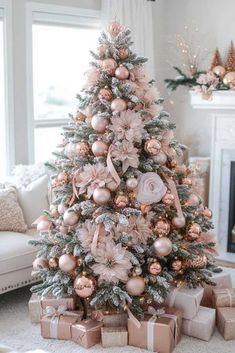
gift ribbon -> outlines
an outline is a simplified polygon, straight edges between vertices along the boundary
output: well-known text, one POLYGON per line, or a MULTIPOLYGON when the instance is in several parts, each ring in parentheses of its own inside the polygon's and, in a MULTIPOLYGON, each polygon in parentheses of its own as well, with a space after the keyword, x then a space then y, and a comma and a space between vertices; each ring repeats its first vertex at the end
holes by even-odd
POLYGON ((133 314, 128 306, 129 305, 125 305, 124 307, 124 311, 127 311, 128 316, 130 320, 131 320, 133 324, 137 326, 139 328, 141 327, 141 323, 139 321, 133 314))
POLYGON ((226 288, 224 289, 217 289, 216 294, 219 295, 226 297, 227 295, 229 298, 229 306, 232 307, 233 307, 233 304, 235 304, 235 293, 233 289, 230 289, 226 288))
POLYGON ((93 238, 91 246, 91 253, 93 254, 97 253, 96 252, 98 241, 99 235, 101 231, 102 226, 103 225, 99 224, 98 225, 96 228, 93 238))
POLYGON ((162 173, 169 186, 171 192, 174 197, 175 206, 177 211, 177 215, 180 217, 184 217, 181 206, 177 190, 175 183, 171 178, 164 173, 162 173))
POLYGON ((120 180, 121 181, 119 176, 114 166, 111 158, 111 154, 113 145, 110 145, 107 156, 107 160, 106 161, 108 169, 111 175, 117 184, 118 185, 120 184, 120 180))

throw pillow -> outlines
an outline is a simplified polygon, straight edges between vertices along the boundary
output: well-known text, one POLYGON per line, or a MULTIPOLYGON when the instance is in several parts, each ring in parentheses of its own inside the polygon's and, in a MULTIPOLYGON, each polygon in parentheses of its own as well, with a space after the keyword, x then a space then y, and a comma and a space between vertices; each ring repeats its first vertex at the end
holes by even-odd
POLYGON ((12 231, 21 233, 25 233, 27 229, 27 225, 25 223, 23 213, 17 200, 17 193, 15 187, 13 186, 6 185, 6 186, 0 189, 0 231, 12 231))

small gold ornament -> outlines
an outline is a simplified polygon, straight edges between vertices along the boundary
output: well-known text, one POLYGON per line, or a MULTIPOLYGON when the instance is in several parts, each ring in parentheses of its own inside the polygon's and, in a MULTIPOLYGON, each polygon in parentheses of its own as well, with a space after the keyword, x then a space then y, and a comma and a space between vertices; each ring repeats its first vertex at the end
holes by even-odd
POLYGON ((167 236, 170 232, 170 225, 167 220, 163 219, 158 219, 160 220, 157 220, 154 226, 154 231, 159 237, 163 237, 167 236))
POLYGON ((144 145, 144 148, 145 152, 152 156, 156 156, 160 151, 161 149, 161 145, 160 141, 159 141, 156 139, 152 138, 152 139, 147 140, 144 145))
POLYGON ((174 271, 178 271, 177 272, 181 270, 182 268, 182 261, 177 259, 172 261, 170 267, 171 265, 171 269, 174 271))
POLYGON ((174 195, 172 195, 172 194, 168 192, 163 196, 162 201, 166 206, 171 206, 173 205, 175 200, 174 195))
POLYGON ((203 215, 206 220, 208 220, 212 219, 213 214, 211 210, 209 208, 205 207, 205 209, 203 211, 203 215))
POLYGON ((129 200, 128 196, 121 193, 120 192, 118 195, 117 194, 114 200, 115 204, 118 208, 124 208, 129 204, 129 200))
POLYGON ((157 260, 152 262, 148 265, 148 272, 153 275, 157 275, 161 273, 162 269, 162 267, 160 263, 157 260))
POLYGON ((191 187, 192 185, 192 179, 188 177, 186 177, 182 179, 182 184, 187 185, 185 186, 191 187))
POLYGON ((80 141, 82 142, 78 142, 75 147, 76 154, 80 157, 84 157, 88 155, 89 155, 90 149, 89 144, 86 142, 84 141, 80 141))
POLYGON ((49 259, 49 267, 52 268, 57 268, 58 266, 58 258, 54 257, 53 257, 49 259))
POLYGON ((201 232, 201 228, 199 224, 195 223, 190 224, 187 228, 187 236, 186 234, 187 239, 191 240, 194 241, 192 240, 197 240, 199 237, 201 232))

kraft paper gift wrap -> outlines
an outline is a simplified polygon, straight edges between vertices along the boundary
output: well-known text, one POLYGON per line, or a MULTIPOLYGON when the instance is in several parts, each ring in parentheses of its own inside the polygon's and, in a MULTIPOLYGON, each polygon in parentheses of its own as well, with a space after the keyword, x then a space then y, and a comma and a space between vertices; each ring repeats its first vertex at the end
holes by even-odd
POLYGON ((121 312, 123 313, 116 313, 108 314, 104 314, 103 319, 103 323, 105 327, 127 327, 127 320, 128 316, 127 313, 121 312))
POLYGON ((214 331, 215 327, 216 312, 215 309, 200 306, 197 315, 191 320, 183 319, 183 326, 182 333, 186 335, 194 337, 202 340, 209 341, 214 331))
POLYGON ((105 327, 101 328, 101 337, 102 345, 104 348, 118 346, 120 347, 125 346, 128 344, 128 335, 127 328, 125 327, 105 327))
POLYGON ((230 340, 235 339, 235 307, 227 308, 220 307, 216 309, 217 315, 217 327, 219 331, 225 340, 230 340))
POLYGON ((45 308, 46 314, 41 317, 40 323, 41 329, 41 333, 42 337, 47 338, 52 338, 66 340, 71 340, 71 325, 80 320, 82 315, 81 312, 67 311, 65 306, 60 306, 56 309, 50 306, 45 308))
POLYGON ((43 309, 44 309, 48 306, 51 306, 57 308, 61 305, 65 305, 66 306, 68 310, 75 310, 76 305, 74 296, 70 296, 59 298, 57 298, 53 296, 42 297, 34 293, 33 293, 29 301, 28 305, 29 307, 29 311, 31 322, 35 323, 39 323, 41 318, 43 309))
POLYGON ((235 307, 235 289, 227 288, 225 289, 213 289, 212 300, 213 306, 214 308, 219 307, 235 307))
POLYGON ((199 287, 195 289, 181 288, 173 288, 170 292, 165 301, 165 304, 169 306, 170 307, 174 307, 182 311, 182 317, 185 319, 189 319, 189 320, 193 319, 196 315, 199 309, 203 294, 203 288, 199 287))
POLYGON ((145 314, 143 319, 140 323, 139 327, 130 319, 128 319, 128 323, 129 345, 147 349, 154 352, 167 353, 171 353, 176 345, 180 339, 182 327, 182 315, 180 311, 174 308, 166 308, 166 313, 161 315, 159 318, 157 315, 145 314))
POLYGON ((95 321, 91 319, 87 319, 72 325, 72 340, 85 348, 88 348, 93 346, 100 342, 101 338, 101 328, 104 324, 101 322, 95 321))
POLYGON ((211 278, 210 278, 212 282, 213 282, 217 285, 215 286, 205 285, 204 288, 203 299, 202 297, 201 305, 204 306, 212 308, 213 306, 212 297, 213 289, 230 288, 232 288, 232 282, 230 273, 225 270, 227 269, 224 269, 223 272, 213 274, 211 278))

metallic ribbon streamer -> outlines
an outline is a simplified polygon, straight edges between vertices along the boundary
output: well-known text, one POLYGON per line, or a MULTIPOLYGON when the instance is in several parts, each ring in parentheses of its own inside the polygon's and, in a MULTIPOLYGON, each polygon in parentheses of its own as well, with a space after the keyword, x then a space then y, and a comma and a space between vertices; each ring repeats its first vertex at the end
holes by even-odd
POLYGON ((120 184, 120 180, 121 181, 119 176, 113 164, 111 157, 112 145, 110 145, 107 156, 107 166, 110 173, 113 178, 117 184, 118 185, 120 184))
POLYGON ((129 308, 128 305, 125 305, 124 310, 128 312, 127 313, 129 318, 133 323, 135 325, 139 328, 141 327, 141 323, 139 321, 133 314, 129 308))
POLYGON ((91 253, 94 254, 96 253, 97 246, 98 242, 98 238, 101 230, 102 225, 100 224, 99 223, 94 234, 91 246, 91 253))
POLYGON ((72 187, 73 193, 69 203, 69 206, 71 206, 74 202, 77 197, 78 199, 78 193, 76 187, 76 178, 79 172, 80 171, 76 170, 73 175, 72 183, 72 187))
POLYGON ((177 211, 177 215, 180 217, 184 217, 181 206, 177 190, 176 186, 174 181, 164 173, 162 173, 169 186, 171 192, 174 197, 175 201, 175 206, 177 211))

